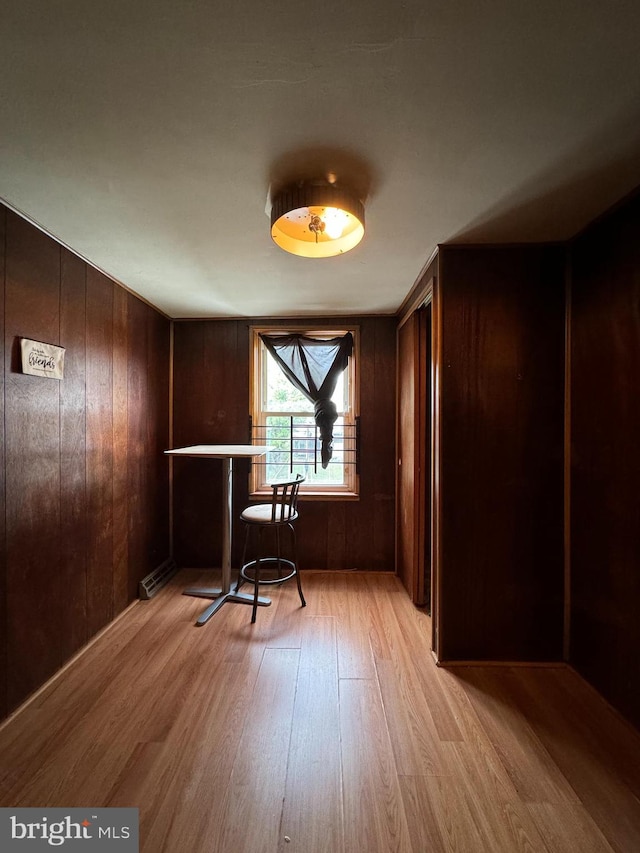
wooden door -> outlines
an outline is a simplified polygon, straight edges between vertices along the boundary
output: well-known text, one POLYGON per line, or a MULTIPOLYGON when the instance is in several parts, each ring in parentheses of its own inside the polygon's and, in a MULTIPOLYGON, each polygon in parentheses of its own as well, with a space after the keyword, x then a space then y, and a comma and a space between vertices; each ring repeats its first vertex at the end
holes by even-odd
POLYGON ((397 483, 397 545, 396 550, 397 572, 415 604, 426 605, 430 600, 430 524, 431 504, 430 496, 431 408, 430 402, 431 372, 431 307, 427 306, 411 314, 398 329, 398 414, 397 432, 398 452, 397 483))

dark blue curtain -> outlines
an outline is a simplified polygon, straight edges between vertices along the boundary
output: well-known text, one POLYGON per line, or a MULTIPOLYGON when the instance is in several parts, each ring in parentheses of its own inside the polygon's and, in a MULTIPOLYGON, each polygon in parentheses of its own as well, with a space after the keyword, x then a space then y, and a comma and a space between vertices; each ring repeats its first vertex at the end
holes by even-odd
POLYGON ((279 335, 271 335, 261 334, 260 337, 280 368, 295 387, 308 399, 314 403, 314 417, 320 432, 322 468, 326 468, 332 455, 333 426, 337 417, 337 409, 331 398, 335 390, 339 375, 347 366, 349 357, 353 350, 353 337, 350 332, 343 336, 329 339, 315 338, 299 334, 279 335))

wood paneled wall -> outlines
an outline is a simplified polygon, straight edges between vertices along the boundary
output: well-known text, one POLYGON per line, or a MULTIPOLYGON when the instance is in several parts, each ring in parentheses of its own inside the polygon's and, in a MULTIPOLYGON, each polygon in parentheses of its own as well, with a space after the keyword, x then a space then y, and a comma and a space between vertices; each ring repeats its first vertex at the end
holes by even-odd
POLYGON ((416 426, 420 420, 419 378, 420 374, 419 355, 419 316, 414 312, 398 330, 398 391, 397 455, 398 460, 396 501, 397 499, 397 572, 405 588, 415 602, 416 577, 424 569, 420 551, 420 528, 419 509, 420 503, 419 438, 416 434, 416 426))
POLYGON ((3 290, 0 318, 4 344, 4 369, 0 373, 5 393, 0 395, 0 433, 3 437, 0 464, 0 643, 1 647, 0 716, 13 709, 58 669, 64 662, 136 597, 138 581, 168 557, 168 466, 161 453, 168 445, 169 321, 15 214, 0 205, 0 280, 3 290), (24 375, 20 369, 19 340, 22 336, 66 347, 64 381, 24 375))
MULTIPOLYGON (((4 391, 5 381, 5 373, 4 368, 0 372, 0 720, 7 714, 7 609, 6 605, 7 595, 6 524, 6 494, 5 429, 4 407, 5 395, 4 391)), ((6 245, 6 210, 0 205, 0 281, 2 285, 2 299, 0 299, 0 329, 1 339, 4 343, 4 321, 5 307, 4 293, 6 245)))
MULTIPOLYGON (((297 525, 301 567, 305 569, 341 569, 394 570, 395 529, 395 347, 396 325, 394 318, 342 318, 338 321, 334 318, 309 318, 309 326, 332 327, 346 324, 360 326, 360 384, 361 452, 360 501, 302 500, 300 518, 297 525)), ((249 440, 249 320, 219 320, 174 323, 174 446, 205 443, 245 442, 249 440)), ((220 466, 214 462, 176 458, 174 465, 174 544, 176 560, 180 566, 201 567, 219 566, 221 545, 220 530, 220 466)), ((234 515, 236 519, 248 498, 248 463, 235 463, 234 515)), ((234 561, 240 560, 241 536, 234 537, 234 561)), ((285 325, 287 321, 259 321, 285 325)))
POLYGON ((439 317, 440 363, 436 365, 439 405, 437 473, 440 495, 437 566, 440 602, 438 647, 441 660, 560 660, 562 655, 563 611, 563 479, 565 250, 558 247, 442 247, 439 254, 439 270, 434 296, 434 316, 439 317))
POLYGON ((638 665, 640 647, 640 502, 638 496, 640 468, 640 197, 633 199, 581 235, 572 246, 571 327, 571 663, 627 717, 640 727, 640 679, 638 665))

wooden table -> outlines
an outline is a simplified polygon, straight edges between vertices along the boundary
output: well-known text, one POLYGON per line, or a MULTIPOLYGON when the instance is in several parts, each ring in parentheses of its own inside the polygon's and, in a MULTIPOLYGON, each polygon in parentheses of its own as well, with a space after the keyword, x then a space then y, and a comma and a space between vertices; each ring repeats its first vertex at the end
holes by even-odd
MULTIPOLYGON (((264 455, 272 448, 262 445, 196 445, 165 451, 165 454, 174 457, 187 457, 205 459, 221 459, 223 466, 222 489, 223 504, 222 527, 223 534, 222 549, 222 585, 220 589, 200 588, 189 588, 182 594, 214 599, 213 603, 203 611, 196 622, 196 626, 202 626, 227 602, 247 604, 253 605, 254 596, 230 591, 231 581, 232 504, 232 490, 233 458, 251 458, 264 455)), ((267 606, 272 603, 269 598, 258 597, 258 605, 267 606)))

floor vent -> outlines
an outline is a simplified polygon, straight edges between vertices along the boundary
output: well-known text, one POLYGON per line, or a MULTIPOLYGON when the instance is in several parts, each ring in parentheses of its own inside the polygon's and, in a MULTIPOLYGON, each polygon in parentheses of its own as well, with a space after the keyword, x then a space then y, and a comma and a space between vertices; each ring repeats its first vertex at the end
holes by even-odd
POLYGON ((163 587, 178 571, 178 567, 173 558, 169 558, 157 568, 140 581, 139 586, 139 599, 149 599, 163 587))

